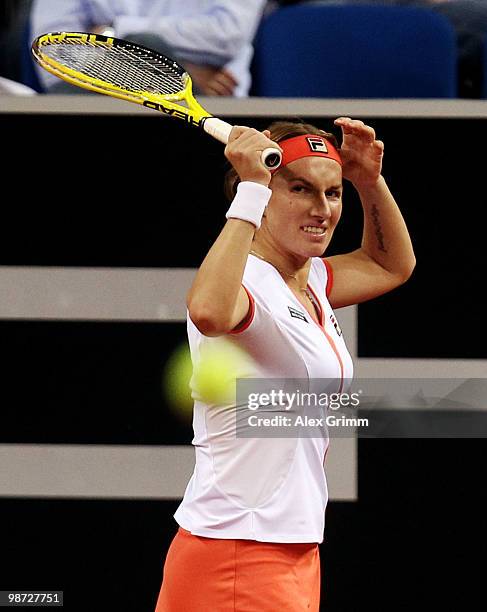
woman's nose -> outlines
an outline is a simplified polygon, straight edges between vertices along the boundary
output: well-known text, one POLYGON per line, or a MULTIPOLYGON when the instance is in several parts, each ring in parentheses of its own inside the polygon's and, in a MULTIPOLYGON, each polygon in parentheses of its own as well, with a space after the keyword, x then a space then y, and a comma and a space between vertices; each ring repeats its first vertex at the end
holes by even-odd
POLYGON ((327 197, 325 193, 323 193, 319 195, 318 199, 319 201, 318 206, 319 210, 319 214, 324 216, 328 219, 331 215, 331 207, 327 197))

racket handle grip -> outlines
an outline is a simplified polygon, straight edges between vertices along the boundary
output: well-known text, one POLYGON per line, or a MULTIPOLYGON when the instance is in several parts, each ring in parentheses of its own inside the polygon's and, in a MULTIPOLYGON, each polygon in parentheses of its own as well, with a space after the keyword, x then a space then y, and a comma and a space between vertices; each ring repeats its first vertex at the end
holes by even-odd
MULTIPOLYGON (((229 136, 233 126, 230 124, 215 117, 206 117, 203 122, 203 129, 210 135, 224 144, 228 143, 229 136)), ((270 147, 265 149, 261 155, 262 164, 269 169, 274 169, 278 168, 282 160, 282 155, 279 149, 270 147)))
POLYGON ((203 122, 203 128, 205 132, 206 132, 224 144, 228 144, 229 137, 233 126, 230 124, 215 117, 206 117, 203 122))
POLYGON ((278 168, 281 164, 282 160, 282 156, 281 151, 275 148, 271 147, 264 149, 261 155, 261 159, 264 166, 265 166, 270 170, 274 170, 278 168))

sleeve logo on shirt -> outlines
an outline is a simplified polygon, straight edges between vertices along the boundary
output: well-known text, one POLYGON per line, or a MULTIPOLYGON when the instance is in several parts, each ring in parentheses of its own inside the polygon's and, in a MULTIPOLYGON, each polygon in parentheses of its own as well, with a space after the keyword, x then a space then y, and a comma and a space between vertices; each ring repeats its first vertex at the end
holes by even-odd
POLYGON ((314 137, 307 137, 307 140, 310 147, 311 151, 316 152, 324 153, 328 153, 328 148, 323 138, 322 138, 318 136, 314 137))
POLYGON ((309 322, 304 314, 300 311, 289 306, 288 305, 288 309, 292 318, 297 318, 306 322, 309 323, 309 322))

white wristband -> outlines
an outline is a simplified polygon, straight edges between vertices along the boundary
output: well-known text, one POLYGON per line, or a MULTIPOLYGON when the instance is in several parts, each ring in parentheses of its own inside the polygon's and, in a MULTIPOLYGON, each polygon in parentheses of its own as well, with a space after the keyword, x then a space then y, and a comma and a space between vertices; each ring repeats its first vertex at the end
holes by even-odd
POLYGON ((248 181, 240 182, 237 188, 237 193, 226 215, 226 219, 235 218, 250 222, 255 225, 256 229, 260 229, 261 220, 266 207, 273 192, 265 185, 248 181))

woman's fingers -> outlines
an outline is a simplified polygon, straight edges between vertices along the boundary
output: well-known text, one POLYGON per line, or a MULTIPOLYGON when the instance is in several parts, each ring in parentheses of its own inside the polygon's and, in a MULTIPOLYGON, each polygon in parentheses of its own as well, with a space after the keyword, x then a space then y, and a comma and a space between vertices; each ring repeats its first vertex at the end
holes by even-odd
POLYGON ((348 117, 340 117, 333 122, 338 126, 342 128, 343 134, 357 136, 370 143, 374 142, 376 137, 375 130, 360 120, 355 120, 348 117))
POLYGON ((281 148, 269 138, 270 134, 268 130, 261 132, 255 129, 242 126, 234 126, 230 134, 229 141, 225 150, 225 154, 227 158, 232 164, 242 180, 253 180, 257 182, 269 183, 271 177, 267 168, 262 164, 261 155, 263 150, 270 147, 275 148, 281 148))
POLYGON ((235 145, 232 147, 236 149, 237 143, 239 148, 244 149, 252 150, 252 149, 261 151, 268 147, 274 147, 280 149, 279 145, 270 139, 270 132, 267 130, 261 132, 253 128, 249 128, 244 126, 234 126, 230 134, 229 140, 229 144, 235 145))

